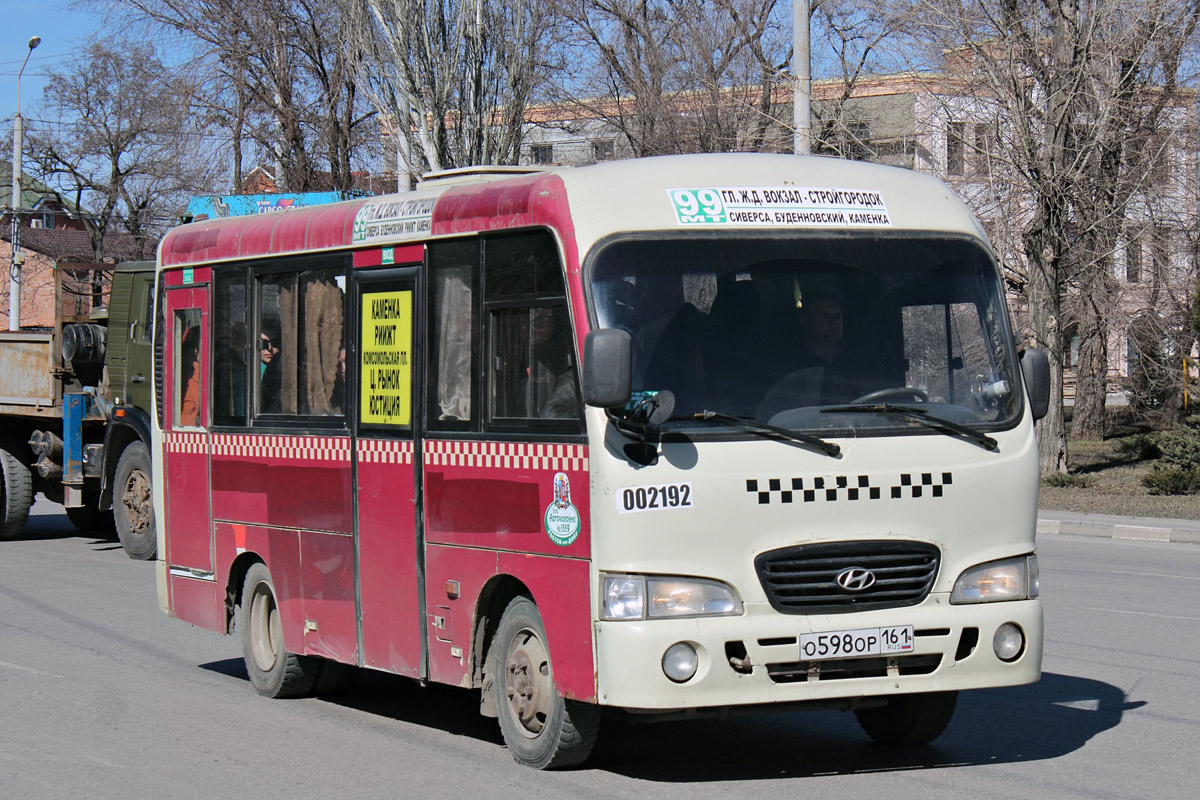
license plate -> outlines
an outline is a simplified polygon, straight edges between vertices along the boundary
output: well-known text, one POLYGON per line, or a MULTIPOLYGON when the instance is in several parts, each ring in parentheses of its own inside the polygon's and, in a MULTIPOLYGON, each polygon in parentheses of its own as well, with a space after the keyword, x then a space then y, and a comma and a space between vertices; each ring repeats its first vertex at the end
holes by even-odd
POLYGON ((912 652, 914 648, 913 626, 907 625, 805 634, 800 636, 800 656, 803 661, 849 658, 862 656, 904 653, 912 652))

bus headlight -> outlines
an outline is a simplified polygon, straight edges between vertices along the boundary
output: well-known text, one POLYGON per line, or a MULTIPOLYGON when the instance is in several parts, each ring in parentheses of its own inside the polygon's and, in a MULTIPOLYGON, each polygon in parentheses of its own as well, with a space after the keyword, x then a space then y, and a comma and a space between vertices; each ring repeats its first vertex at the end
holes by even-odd
POLYGON ((1040 576, 1036 554, 977 566, 967 570, 956 581, 950 600, 952 604, 967 604, 1032 599, 1038 596, 1040 589, 1040 576))
POLYGON ((718 581, 704 579, 667 576, 613 575, 601 574, 602 598, 601 617, 607 620, 630 620, 728 615, 739 615, 744 612, 742 602, 731 587, 718 581))

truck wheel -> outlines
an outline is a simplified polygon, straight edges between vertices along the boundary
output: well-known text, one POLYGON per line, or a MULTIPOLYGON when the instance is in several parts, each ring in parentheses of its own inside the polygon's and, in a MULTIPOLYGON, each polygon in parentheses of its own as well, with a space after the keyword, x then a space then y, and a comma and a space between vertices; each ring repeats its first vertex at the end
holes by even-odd
POLYGON ((300 697, 310 694, 322 665, 318 659, 298 655, 285 651, 281 616, 269 570, 263 563, 256 563, 248 569, 243 588, 239 626, 244 659, 251 683, 259 694, 271 698, 300 697))
POLYGON ((0 539, 10 539, 19 536, 23 531, 33 501, 32 480, 30 469, 8 450, 0 448, 0 472, 2 472, 2 484, 0 488, 0 539))
POLYGON ((885 707, 856 710, 855 715, 862 729, 877 742, 890 745, 904 745, 925 744, 937 738, 944 732, 950 721, 956 706, 957 692, 939 692, 897 696, 885 707))
POLYGON ((157 543, 154 510, 152 501, 151 464, 148 450, 142 442, 136 441, 129 445, 123 452, 118 462, 113 481, 114 492, 113 515, 119 539, 129 557, 136 560, 153 560, 156 556, 157 543))
POLYGON ((537 769, 566 767, 580 764, 588 757, 596 742, 600 721, 600 709, 594 705, 566 700, 556 691, 546 641, 545 629, 536 606, 529 598, 519 597, 511 602, 502 615, 489 652, 491 674, 495 676, 496 712, 505 743, 517 762, 537 769))
POLYGON ((114 513, 110 510, 102 510, 98 507, 99 503, 99 494, 90 492, 84 495, 84 505, 66 509, 68 519, 77 530, 88 532, 112 532, 114 525, 114 513))

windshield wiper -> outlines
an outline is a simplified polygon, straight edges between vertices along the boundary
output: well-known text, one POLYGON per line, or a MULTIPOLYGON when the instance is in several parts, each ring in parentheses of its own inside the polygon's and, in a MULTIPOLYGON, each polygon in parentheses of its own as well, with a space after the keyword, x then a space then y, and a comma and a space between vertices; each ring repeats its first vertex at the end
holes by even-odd
POLYGON ((706 410, 696 413, 671 417, 675 420, 713 421, 759 433, 767 432, 796 443, 816 448, 828 456, 835 457, 840 454, 841 446, 815 436, 760 422, 754 418, 738 416, 706 410))
POLYGON ((824 413, 862 413, 894 415, 946 433, 956 434, 985 449, 992 452, 998 451, 998 440, 963 425, 932 415, 926 409, 885 403, 868 405, 852 405, 824 407, 819 410, 824 413))

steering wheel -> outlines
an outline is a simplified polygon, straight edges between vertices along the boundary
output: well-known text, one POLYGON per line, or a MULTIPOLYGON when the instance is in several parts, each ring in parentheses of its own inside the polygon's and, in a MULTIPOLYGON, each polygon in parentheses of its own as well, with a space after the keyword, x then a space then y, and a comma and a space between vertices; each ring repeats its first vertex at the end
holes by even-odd
POLYGON ((861 396, 852 401, 853 404, 895 400, 908 400, 920 402, 928 402, 929 398, 927 393, 919 388, 904 386, 898 386, 877 390, 861 396))

